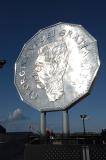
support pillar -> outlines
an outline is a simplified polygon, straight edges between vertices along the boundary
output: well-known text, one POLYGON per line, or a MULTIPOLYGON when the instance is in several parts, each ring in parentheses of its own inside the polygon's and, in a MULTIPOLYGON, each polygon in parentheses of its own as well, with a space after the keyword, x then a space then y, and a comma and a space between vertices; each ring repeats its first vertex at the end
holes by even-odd
POLYGON ((41 112, 40 115, 40 125, 41 135, 44 136, 46 135, 46 112, 41 112))
POLYGON ((63 113, 63 132, 64 136, 68 136, 69 134, 69 129, 70 131, 69 126, 69 119, 68 110, 64 110, 63 113))

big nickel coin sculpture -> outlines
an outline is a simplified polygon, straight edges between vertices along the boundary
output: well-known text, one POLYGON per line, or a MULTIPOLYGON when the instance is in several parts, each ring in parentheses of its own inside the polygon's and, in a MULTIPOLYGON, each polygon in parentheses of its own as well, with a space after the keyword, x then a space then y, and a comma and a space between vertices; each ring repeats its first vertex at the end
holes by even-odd
POLYGON ((97 74, 100 64, 98 53, 97 42, 95 38, 90 34, 80 25, 65 23, 59 23, 40 30, 24 45, 20 54, 15 64, 15 85, 21 98, 21 100, 41 112, 41 131, 43 135, 45 132, 45 116, 47 111, 58 111, 63 110, 63 127, 64 133, 68 133, 68 108, 72 107, 75 102, 76 102, 88 94, 95 78, 97 74))

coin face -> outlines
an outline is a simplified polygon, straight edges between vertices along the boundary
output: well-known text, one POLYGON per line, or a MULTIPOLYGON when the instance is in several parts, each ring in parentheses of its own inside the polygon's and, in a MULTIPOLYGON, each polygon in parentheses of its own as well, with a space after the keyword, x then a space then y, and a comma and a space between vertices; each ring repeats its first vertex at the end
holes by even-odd
POLYGON ((88 93, 95 78, 100 65, 100 61, 99 59, 96 39, 87 32, 81 25, 77 25, 64 23, 59 23, 52 26, 43 29, 37 32, 24 46, 15 64, 15 79, 14 77, 16 87, 22 100, 31 106, 40 111, 46 111, 63 110, 69 107, 88 93))

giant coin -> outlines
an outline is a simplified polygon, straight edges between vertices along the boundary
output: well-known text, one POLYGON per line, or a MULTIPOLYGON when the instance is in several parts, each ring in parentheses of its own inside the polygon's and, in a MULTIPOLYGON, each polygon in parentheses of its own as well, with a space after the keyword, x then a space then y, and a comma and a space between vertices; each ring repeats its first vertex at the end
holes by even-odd
POLYGON ((64 23, 59 23, 54 25, 40 30, 24 45, 20 54, 15 64, 15 84, 21 98, 25 102, 36 109, 40 111, 46 111, 63 110, 69 107, 83 97, 89 93, 90 89, 98 71, 100 64, 98 53, 97 42, 95 38, 90 34, 80 25, 64 23))

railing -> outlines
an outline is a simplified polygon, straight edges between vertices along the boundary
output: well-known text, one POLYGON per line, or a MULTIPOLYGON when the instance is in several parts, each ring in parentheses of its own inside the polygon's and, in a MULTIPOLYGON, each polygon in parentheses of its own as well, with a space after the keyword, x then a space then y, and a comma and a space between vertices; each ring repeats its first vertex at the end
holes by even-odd
POLYGON ((33 135, 33 137, 29 139, 29 143, 32 144, 47 144, 45 143, 50 144, 63 144, 78 145, 86 145, 101 144, 106 144, 106 140, 101 137, 83 137, 69 138, 64 137, 56 138, 58 137, 54 138, 56 137, 49 138, 45 137, 34 137, 33 135))

